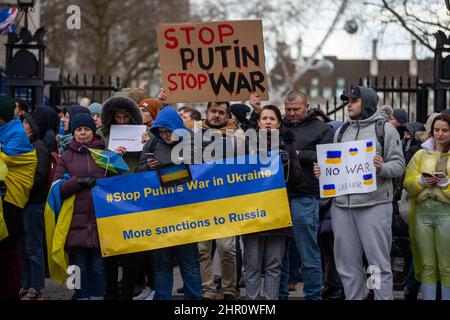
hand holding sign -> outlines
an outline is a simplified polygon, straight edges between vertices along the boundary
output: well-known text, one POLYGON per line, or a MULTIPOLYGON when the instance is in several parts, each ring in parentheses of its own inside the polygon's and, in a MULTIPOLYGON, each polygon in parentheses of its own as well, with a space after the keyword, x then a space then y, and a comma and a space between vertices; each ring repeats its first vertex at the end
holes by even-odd
POLYGON ((381 169, 384 162, 384 160, 381 156, 380 153, 377 153, 374 157, 374 165, 376 169, 376 172, 379 173, 381 169))

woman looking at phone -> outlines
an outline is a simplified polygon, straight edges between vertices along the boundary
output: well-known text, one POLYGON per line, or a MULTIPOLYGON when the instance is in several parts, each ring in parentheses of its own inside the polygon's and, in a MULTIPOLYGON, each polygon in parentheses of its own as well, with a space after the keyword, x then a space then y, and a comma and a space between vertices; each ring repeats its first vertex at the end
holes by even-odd
POLYGON ((450 172, 450 115, 441 114, 433 120, 429 139, 422 145, 423 149, 416 153, 407 167, 404 183, 404 187, 408 192, 409 196, 413 199, 413 203, 410 214, 410 233, 416 279, 422 283, 424 300, 436 300, 436 294, 437 282, 441 281, 442 300, 450 300, 450 185, 448 176, 450 172))

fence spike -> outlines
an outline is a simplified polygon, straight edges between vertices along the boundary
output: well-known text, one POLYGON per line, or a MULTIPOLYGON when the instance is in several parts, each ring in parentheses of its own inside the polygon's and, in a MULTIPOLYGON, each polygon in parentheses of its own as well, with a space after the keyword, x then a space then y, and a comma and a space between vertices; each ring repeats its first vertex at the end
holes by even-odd
POLYGON ((87 85, 87 76, 86 72, 83 76, 83 82, 86 87, 87 85))

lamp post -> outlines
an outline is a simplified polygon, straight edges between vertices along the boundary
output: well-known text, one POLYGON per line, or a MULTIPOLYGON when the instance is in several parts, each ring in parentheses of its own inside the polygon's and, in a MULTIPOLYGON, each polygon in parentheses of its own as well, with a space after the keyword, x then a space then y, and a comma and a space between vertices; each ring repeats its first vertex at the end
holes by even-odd
POLYGON ((17 2, 19 10, 24 12, 25 19, 24 26, 27 30, 28 28, 28 13, 30 10, 30 9, 34 7, 36 0, 17 0, 17 2))

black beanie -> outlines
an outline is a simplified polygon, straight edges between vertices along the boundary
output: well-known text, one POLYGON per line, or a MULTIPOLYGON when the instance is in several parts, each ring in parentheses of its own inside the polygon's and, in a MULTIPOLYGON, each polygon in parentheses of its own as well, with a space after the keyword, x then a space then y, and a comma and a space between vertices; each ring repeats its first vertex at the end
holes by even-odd
POLYGON ((75 114, 74 118, 70 120, 70 128, 69 128, 72 135, 76 128, 83 126, 88 127, 93 131, 94 135, 96 131, 96 126, 94 121, 91 115, 90 114, 82 113, 77 113, 79 114, 75 114))
POLYGON ((394 109, 393 112, 393 116, 400 124, 404 124, 408 122, 408 116, 407 112, 403 109, 394 109))
POLYGON ((232 104, 230 107, 230 113, 234 115, 239 122, 241 123, 245 122, 247 113, 251 111, 251 109, 247 106, 244 104, 232 104))
POLYGON ((0 119, 7 123, 14 119, 14 111, 16 106, 15 103, 14 99, 6 95, 0 95, 0 119))

